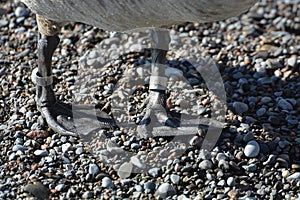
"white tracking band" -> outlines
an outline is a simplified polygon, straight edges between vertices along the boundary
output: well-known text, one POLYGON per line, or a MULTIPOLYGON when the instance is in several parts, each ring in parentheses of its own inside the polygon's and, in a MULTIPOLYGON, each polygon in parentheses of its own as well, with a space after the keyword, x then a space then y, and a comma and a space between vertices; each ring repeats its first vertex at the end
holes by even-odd
POLYGON ((157 76, 151 76, 150 79, 149 85, 149 89, 156 90, 166 90, 167 84, 168 77, 167 79, 167 77, 157 76))
POLYGON ((38 71, 38 68, 35 68, 32 73, 32 76, 31 76, 33 83, 39 86, 45 86, 52 85, 53 81, 53 76, 41 77, 37 75, 38 71))

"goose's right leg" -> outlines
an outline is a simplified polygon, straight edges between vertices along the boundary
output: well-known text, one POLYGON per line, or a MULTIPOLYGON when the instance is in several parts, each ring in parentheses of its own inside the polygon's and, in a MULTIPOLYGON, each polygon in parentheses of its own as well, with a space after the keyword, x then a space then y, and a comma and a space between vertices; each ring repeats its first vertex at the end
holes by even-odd
POLYGON ((38 53, 38 69, 33 71, 33 80, 37 86, 37 93, 36 97, 37 107, 46 121, 49 127, 56 132, 62 135, 77 136, 86 136, 94 131, 113 124, 113 120, 106 113, 101 111, 96 113, 96 116, 87 112, 86 108, 81 109, 79 113, 78 109, 76 115, 80 115, 80 118, 76 120, 77 126, 75 126, 73 113, 71 104, 66 104, 57 102, 53 88, 52 68, 51 63, 53 54, 59 43, 59 38, 57 34, 59 30, 59 24, 41 17, 37 16, 39 30, 38 53), (95 116, 96 118, 91 125, 91 121, 95 116))
POLYGON ((39 29, 38 46, 38 68, 34 70, 32 75, 33 81, 37 86, 36 97, 37 107, 46 121, 49 127, 53 129, 54 131, 63 135, 77 136, 74 127, 69 125, 64 126, 57 121, 57 117, 62 116, 66 116, 71 117, 72 115, 71 108, 64 104, 57 103, 53 88, 52 65, 51 67, 52 58, 53 54, 59 43, 59 38, 57 34, 59 31, 59 24, 49 20, 47 20, 37 15, 37 20, 39 29))

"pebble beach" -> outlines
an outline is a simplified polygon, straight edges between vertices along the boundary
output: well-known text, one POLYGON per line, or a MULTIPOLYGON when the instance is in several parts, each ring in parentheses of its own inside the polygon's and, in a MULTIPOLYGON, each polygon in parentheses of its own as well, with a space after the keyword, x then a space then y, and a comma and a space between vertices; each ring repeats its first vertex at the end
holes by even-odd
MULTIPOLYGON (((36 107, 35 96, 36 88, 31 79, 32 72, 37 66, 37 39, 38 31, 35 15, 18 0, 8 1, 0 0, 0 174, 0 199, 177 199, 181 200, 220 199, 240 200, 281 199, 300 200, 300 0, 260 0, 247 13, 240 16, 213 23, 188 23, 171 27, 171 48, 167 56, 167 73, 177 76, 184 76, 188 84, 188 89, 195 93, 191 96, 183 96, 175 93, 169 94, 168 107, 176 110, 179 105, 190 105, 190 97, 196 99, 193 103, 202 109, 196 111, 192 109, 185 111, 206 117, 210 116, 215 96, 209 91, 196 67, 187 62, 195 57, 209 56, 216 65, 222 78, 226 96, 226 110, 223 128, 219 139, 209 152, 200 148, 201 134, 205 134, 205 128, 189 138, 186 143, 176 142, 169 153, 166 146, 171 141, 170 137, 151 137, 147 139, 139 139, 134 132, 129 132, 113 127, 109 127, 98 130, 88 142, 75 137, 60 135, 52 131, 47 125, 36 107), (136 155, 128 161, 122 161, 123 149, 136 155), (144 161, 150 158, 150 167, 145 170, 144 161), (158 165, 161 157, 165 158, 163 165, 158 165)), ((151 56, 149 49, 145 48, 147 41, 142 33, 131 32, 122 34, 103 30, 79 23, 71 23, 64 26, 60 35, 61 41, 53 57, 53 68, 55 91, 59 101, 70 104, 74 99, 74 93, 82 90, 84 76, 91 80, 95 80, 88 92, 93 94, 99 106, 109 113, 115 89, 122 80, 122 75, 125 71, 138 74, 146 74, 137 66, 150 66, 151 56), (94 70, 100 72, 93 76, 94 70)), ((148 96, 148 85, 137 87, 128 110, 133 112, 148 96)), ((141 118, 141 113, 130 113, 132 121, 138 123, 141 118)), ((92 103, 87 97, 84 103, 92 103)), ((125 106, 121 101, 116 103, 125 106)))

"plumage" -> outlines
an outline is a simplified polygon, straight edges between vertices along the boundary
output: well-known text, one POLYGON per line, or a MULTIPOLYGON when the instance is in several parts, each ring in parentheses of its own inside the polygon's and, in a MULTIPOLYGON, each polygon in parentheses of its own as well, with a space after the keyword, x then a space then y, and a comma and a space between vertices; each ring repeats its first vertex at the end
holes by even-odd
POLYGON ((119 31, 145 27, 160 27, 164 25, 176 24, 189 21, 206 22, 220 20, 235 16, 247 11, 257 0, 172 0, 22 0, 33 12, 47 19, 57 22, 81 22, 100 28, 107 30, 119 31))

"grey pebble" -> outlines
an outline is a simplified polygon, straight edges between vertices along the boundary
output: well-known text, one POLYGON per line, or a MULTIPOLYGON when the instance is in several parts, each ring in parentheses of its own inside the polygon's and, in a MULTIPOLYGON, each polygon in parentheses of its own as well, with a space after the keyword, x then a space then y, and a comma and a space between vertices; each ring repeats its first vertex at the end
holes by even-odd
POLYGON ((237 114, 241 115, 246 112, 247 112, 249 108, 248 105, 242 102, 234 102, 233 105, 234 109, 237 114))
POLYGON ((107 143, 106 147, 108 152, 112 153, 113 154, 118 154, 123 152, 124 150, 121 148, 114 142, 110 140, 107 142, 107 143))
POLYGON ((254 135, 252 131, 249 131, 249 133, 248 131, 246 135, 244 135, 243 140, 245 142, 249 142, 249 141, 254 139, 254 135))
POLYGON ((39 156, 47 156, 48 155, 48 151, 46 150, 36 150, 35 152, 34 150, 34 155, 39 156))
POLYGON ((41 183, 40 182, 36 182, 33 184, 29 184, 24 187, 24 190, 30 193, 39 199, 48 199, 50 194, 50 190, 45 186, 41 183))
POLYGON ((170 177, 171 182, 176 185, 178 185, 180 182, 181 177, 179 175, 175 174, 171 174, 170 177))
POLYGON ((148 172, 153 178, 154 176, 154 178, 159 176, 161 172, 160 168, 154 167, 156 168, 152 168, 148 170, 148 172))
POLYGON ((55 188, 55 190, 59 191, 59 192, 64 190, 65 186, 64 184, 58 184, 55 188))
POLYGON ((17 7, 15 11, 15 12, 16 17, 27 17, 29 14, 29 10, 25 8, 21 7, 17 7))
POLYGON ((82 198, 85 199, 89 199, 93 197, 93 194, 89 191, 87 191, 83 193, 82 198))
POLYGON ((248 142, 244 150, 245 157, 246 156, 252 158, 252 157, 256 157, 260 152, 260 147, 258 143, 254 140, 252 140, 248 142))
POLYGON ((261 103, 266 104, 272 101, 272 99, 273 98, 266 96, 261 99, 261 103))
POLYGON ((0 125, 0 131, 2 131, 6 129, 7 129, 8 126, 4 124, 0 125))
POLYGON ((173 186, 168 183, 162 183, 158 188, 155 193, 155 196, 159 198, 166 198, 170 196, 174 196, 176 193, 176 191, 173 186))
POLYGON ((95 176, 100 173, 100 170, 97 164, 91 163, 93 164, 90 164, 88 169, 88 173, 95 176))
POLYGON ((226 181, 228 186, 233 187, 235 184, 235 178, 233 177, 228 177, 227 181, 226 181))
POLYGON ((247 171, 250 172, 255 172, 257 168, 256 164, 250 164, 248 165, 241 166, 247 171))
POLYGON ((288 180, 300 179, 300 172, 297 172, 287 177, 287 181, 288 180))
POLYGON ((141 185, 137 185, 136 184, 135 189, 137 192, 142 192, 143 191, 143 187, 141 185))
POLYGON ((0 27, 3 27, 8 25, 8 21, 4 19, 1 19, 0 22, 0 27))
POLYGON ((199 164, 199 168, 205 170, 213 168, 212 167, 212 162, 209 160, 204 160, 199 164))
POLYGON ((81 155, 84 151, 83 147, 77 147, 75 151, 76 156, 77 155, 81 155))
POLYGON ((256 115, 259 117, 263 116, 266 112, 267 111, 266 108, 260 108, 256 111, 256 115))
POLYGON ((112 181, 109 177, 104 177, 102 180, 102 187, 106 188, 110 188, 115 186, 114 185, 112 181))
POLYGON ((278 105, 281 109, 286 110, 293 110, 293 108, 292 104, 291 104, 286 100, 282 98, 280 98, 278 102, 278 105))
POLYGON ((150 181, 149 181, 144 184, 144 188, 145 192, 148 192, 149 194, 149 192, 154 190, 156 188, 156 184, 154 182, 150 181))
POLYGON ((22 151, 23 153, 25 149, 24 146, 17 144, 18 145, 14 145, 12 149, 12 151, 17 152, 18 151, 22 151))

